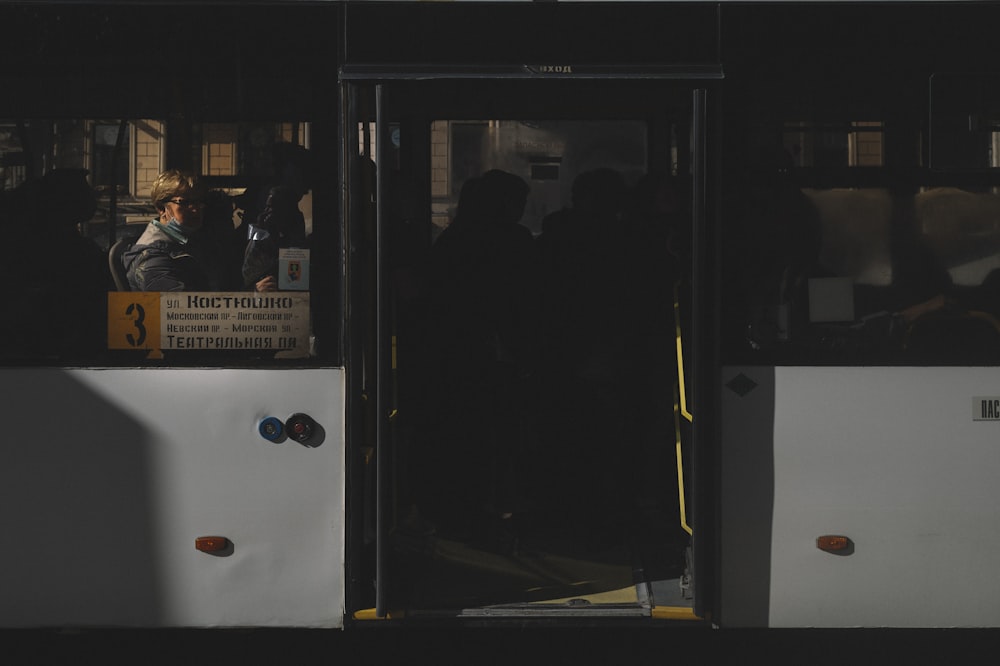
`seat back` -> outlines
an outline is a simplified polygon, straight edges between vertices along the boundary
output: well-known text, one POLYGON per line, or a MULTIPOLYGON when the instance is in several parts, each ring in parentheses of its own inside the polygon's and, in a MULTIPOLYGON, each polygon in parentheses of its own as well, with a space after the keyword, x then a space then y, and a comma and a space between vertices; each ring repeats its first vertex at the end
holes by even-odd
POLYGON ((119 239, 109 248, 108 257, 109 268, 114 282, 118 291, 132 291, 127 276, 125 267, 122 260, 122 255, 131 247, 132 243, 127 239, 119 239))

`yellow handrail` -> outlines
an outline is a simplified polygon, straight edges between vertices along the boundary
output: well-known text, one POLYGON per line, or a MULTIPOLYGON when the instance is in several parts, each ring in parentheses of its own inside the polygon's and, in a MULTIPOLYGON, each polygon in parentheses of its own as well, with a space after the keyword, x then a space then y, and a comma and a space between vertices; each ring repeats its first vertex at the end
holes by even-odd
POLYGON ((677 393, 675 391, 674 412, 675 434, 675 454, 677 475, 680 525, 690 536, 694 532, 687 522, 685 496, 683 467, 680 426, 680 408, 676 397, 677 393))
POLYGON ((680 412, 689 422, 693 422, 693 415, 687 408, 686 392, 683 355, 682 334, 680 320, 679 287, 680 282, 675 282, 674 287, 674 310, 675 332, 675 342, 677 365, 678 382, 680 401, 680 412))
POLYGON ((684 370, 682 336, 680 321, 679 282, 674 282, 674 309, 675 331, 677 363, 677 386, 674 399, 675 449, 680 521, 682 529, 689 534, 694 533, 687 521, 681 439, 680 420, 681 415, 692 423, 693 415, 687 410, 684 370))

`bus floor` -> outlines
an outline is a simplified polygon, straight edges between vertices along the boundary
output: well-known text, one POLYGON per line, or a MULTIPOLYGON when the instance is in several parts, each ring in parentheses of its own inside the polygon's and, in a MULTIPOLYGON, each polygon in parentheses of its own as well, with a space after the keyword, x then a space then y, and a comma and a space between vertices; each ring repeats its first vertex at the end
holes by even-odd
POLYGON ((649 616, 653 607, 691 607, 682 590, 689 537, 677 524, 677 518, 661 510, 651 509, 602 517, 600 529, 568 521, 558 514, 530 514, 497 524, 482 524, 470 534, 427 533, 399 528, 392 533, 392 564, 390 605, 407 616, 432 615, 463 616, 553 616, 574 615, 649 616))

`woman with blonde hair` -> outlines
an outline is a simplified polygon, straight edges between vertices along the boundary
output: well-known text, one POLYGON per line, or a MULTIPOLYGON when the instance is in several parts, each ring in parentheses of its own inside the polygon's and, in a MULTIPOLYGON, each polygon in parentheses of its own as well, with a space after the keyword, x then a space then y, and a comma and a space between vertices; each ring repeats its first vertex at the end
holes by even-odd
POLYGON ((158 212, 158 217, 151 221, 136 243, 124 253, 123 260, 131 288, 136 291, 206 291, 212 288, 204 240, 199 233, 204 224, 204 214, 207 191, 195 175, 178 170, 168 170, 158 176, 151 187, 151 198, 158 212))

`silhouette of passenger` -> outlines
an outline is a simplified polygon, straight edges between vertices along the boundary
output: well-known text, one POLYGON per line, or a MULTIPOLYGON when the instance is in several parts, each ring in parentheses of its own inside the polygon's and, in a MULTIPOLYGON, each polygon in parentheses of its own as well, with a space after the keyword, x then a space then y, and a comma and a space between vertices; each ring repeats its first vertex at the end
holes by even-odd
POLYGON ((20 187, 8 237, 18 249, 13 258, 14 272, 24 286, 18 298, 26 298, 32 312, 45 312, 39 328, 33 328, 27 317, 21 317, 20 332, 30 338, 23 342, 30 355, 66 358, 91 358, 106 345, 104 323, 106 308, 106 292, 111 286, 105 254, 98 245, 81 234, 80 225, 89 221, 97 211, 97 198, 87 179, 88 171, 81 169, 55 169, 36 180, 28 181, 20 187))
POLYGON ((822 227, 818 209, 801 190, 789 172, 791 161, 787 155, 774 155, 761 167, 754 181, 746 184, 739 204, 745 217, 725 235, 728 244, 723 248, 730 255, 724 263, 739 274, 726 281, 733 289, 723 294, 724 312, 740 318, 725 328, 724 334, 742 338, 742 343, 734 338, 730 343, 735 350, 742 344, 757 352, 788 353, 781 345, 800 336, 808 327, 808 278, 829 275, 819 261, 822 244, 822 227))
POLYGON ((633 408, 635 350, 637 346, 636 311, 643 305, 635 283, 637 272, 624 218, 628 189, 622 174, 607 167, 581 173, 573 182, 571 206, 546 218, 538 240, 544 268, 543 346, 543 401, 538 404, 548 463, 554 477, 567 479, 571 484, 594 489, 585 498, 590 507, 576 501, 574 510, 580 510, 582 519, 595 521, 603 517, 614 523, 613 512, 630 491, 626 461, 632 466, 635 457, 621 447, 629 445, 629 410, 633 408))
POLYGON ((207 192, 203 217, 204 221, 203 231, 207 247, 214 258, 209 269, 215 289, 226 291, 237 291, 243 289, 243 281, 241 276, 243 257, 246 241, 246 232, 234 226, 234 216, 236 211, 234 199, 224 191, 212 189, 207 192))
MULTIPOLYGON (((630 423, 635 441, 642 443, 641 459, 638 467, 642 472, 638 501, 646 509, 660 508, 672 517, 678 515, 677 487, 663 480, 662 475, 676 465, 673 443, 676 437, 673 403, 680 406, 681 378, 677 364, 677 336, 679 331, 686 362, 691 348, 692 221, 690 215, 690 185, 684 177, 654 170, 642 177, 632 190, 627 213, 627 237, 633 309, 630 320, 622 323, 635 331, 632 358, 628 366, 633 378, 628 381, 634 400, 629 404, 630 423)), ((678 418, 682 441, 686 443, 689 431, 686 420, 678 418)))
POLYGON ((431 248, 427 273, 429 330, 426 347, 435 365, 427 370, 437 380, 433 390, 438 408, 438 472, 454 487, 462 505, 456 508, 453 498, 438 516, 448 513, 469 525, 478 516, 507 517, 517 509, 519 471, 517 465, 525 437, 520 385, 533 371, 537 358, 537 253, 530 230, 519 223, 527 201, 528 186, 521 178, 501 170, 492 170, 464 184, 454 222, 443 231, 431 248), (455 508, 464 509, 464 515, 458 516, 455 508))
POLYGON ((292 247, 305 248, 306 244, 305 218, 298 206, 300 201, 311 188, 312 172, 311 155, 307 149, 296 144, 279 143, 274 146, 273 164, 274 180, 256 191, 248 192, 245 196, 247 205, 244 216, 247 228, 248 240, 243 261, 242 273, 245 287, 252 287, 257 291, 272 291, 278 288, 278 249, 292 247))
POLYGON ((616 340, 622 333, 616 314, 627 296, 627 275, 622 272, 628 262, 622 224, 627 192, 625 181, 619 172, 609 169, 598 169, 580 174, 573 183, 571 207, 550 215, 543 223, 543 230, 538 242, 545 271, 545 353, 550 369, 562 375, 593 375, 615 371, 609 363, 619 344, 616 340))
POLYGON ((41 180, 34 209, 34 225, 38 232, 59 254, 59 258, 64 265, 71 266, 78 271, 86 271, 79 275, 88 283, 103 288, 107 271, 101 268, 103 251, 93 242, 80 234, 80 225, 90 220, 97 211, 97 197, 87 180, 87 171, 83 169, 57 169, 47 173, 41 180))

